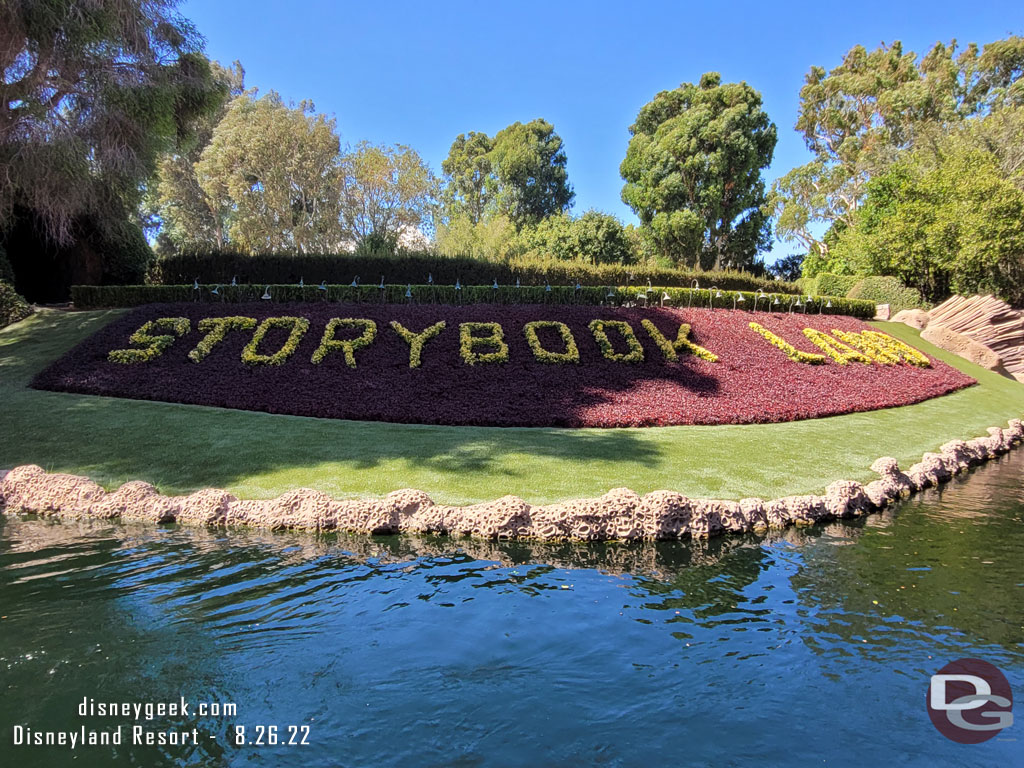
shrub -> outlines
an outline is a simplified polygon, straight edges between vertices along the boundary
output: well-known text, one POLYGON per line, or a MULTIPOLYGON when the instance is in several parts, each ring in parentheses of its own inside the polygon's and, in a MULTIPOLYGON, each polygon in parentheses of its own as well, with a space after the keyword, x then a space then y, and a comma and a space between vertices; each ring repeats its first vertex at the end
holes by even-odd
POLYGON ((339 349, 343 351, 346 364, 349 368, 357 368, 354 352, 359 349, 369 345, 376 338, 377 330, 376 324, 373 320, 346 318, 333 318, 327 323, 320 345, 312 357, 312 364, 320 364, 331 351, 339 349), (350 329, 361 329, 361 333, 357 338, 339 340, 334 337, 337 328, 350 329))
POLYGON ((130 364, 150 361, 163 354, 164 350, 171 346, 177 338, 187 335, 191 328, 190 319, 183 317, 158 318, 146 323, 130 336, 130 343, 146 346, 140 349, 119 349, 110 351, 108 357, 111 362, 123 364, 130 364), (160 329, 165 329, 173 333, 167 334, 153 335, 160 329))
POLYGON ((573 363, 578 364, 580 360, 579 350, 570 329, 565 323, 558 321, 533 321, 524 324, 524 332, 528 345, 536 360, 540 362, 558 364, 573 363), (564 352, 553 352, 544 348, 540 343, 538 332, 542 329, 551 329, 558 333, 565 350, 564 352))
MULTIPOLYGON (((285 317, 268 317, 257 327, 252 339, 243 350, 241 360, 248 365, 281 365, 295 352, 302 338, 308 329, 310 321, 304 317, 285 317), (258 349, 266 334, 272 329, 289 329, 289 335, 284 345, 276 353, 269 355, 259 353, 258 349)), ((324 336, 331 331, 330 326, 324 336)))
POLYGON ((390 324, 392 328, 410 347, 410 357, 409 368, 420 368, 423 347, 428 341, 441 333, 446 326, 446 321, 441 321, 429 326, 418 333, 411 331, 398 322, 393 320, 390 324))
POLYGON ((202 319, 198 326, 200 331, 208 333, 188 355, 189 359, 197 364, 207 357, 215 345, 222 341, 230 330, 252 330, 256 325, 256 319, 251 317, 229 316, 227 317, 214 317, 202 319))
POLYGON ((809 364, 821 364, 825 362, 825 356, 820 354, 803 352, 797 349, 783 339, 762 326, 755 322, 750 322, 749 327, 762 336, 771 344, 779 349, 791 360, 795 362, 809 364))
POLYGON ((460 324, 460 355, 464 362, 470 365, 474 365, 478 363, 504 363, 509 361, 509 351, 504 339, 502 326, 495 322, 465 322, 460 324), (494 350, 490 352, 477 352, 473 350, 476 346, 489 347, 494 350), (486 335, 473 335, 479 332, 486 335))
POLYGON ((105 235, 99 244, 102 255, 102 283, 110 285, 135 284, 143 282, 154 255, 141 229, 138 225, 128 221, 119 221, 105 235))
POLYGON ((840 365, 846 365, 852 362, 858 362, 868 364, 872 362, 868 357, 840 341, 818 330, 806 327, 803 331, 804 335, 823 351, 826 355, 840 365))
POLYGON ((154 265, 150 278, 162 285, 192 284, 195 279, 204 284, 228 283, 237 276, 238 282, 256 285, 296 284, 302 279, 308 282, 348 285, 358 276, 363 284, 379 283, 382 275, 388 284, 425 284, 429 274, 438 286, 455 284, 490 285, 496 279, 500 285, 515 285, 517 278, 523 286, 567 286, 646 285, 649 280, 653 285, 689 287, 695 279, 704 287, 714 286, 723 290, 762 290, 779 293, 800 293, 796 284, 762 278, 737 270, 705 272, 666 268, 599 264, 534 257, 520 257, 501 263, 466 257, 446 257, 427 252, 413 252, 394 256, 378 254, 314 254, 298 255, 270 254, 253 256, 229 253, 179 254, 160 258, 154 265))
MULTIPOLYGON (((621 306, 636 301, 639 292, 653 304, 666 294, 669 307, 734 308, 763 311, 769 306, 768 294, 757 295, 751 292, 723 291, 719 298, 716 291, 657 286, 638 292, 635 288, 582 286, 578 289, 567 286, 553 286, 550 291, 538 286, 502 286, 496 290, 490 285, 465 285, 457 292, 452 285, 386 285, 383 291, 377 286, 330 285, 321 290, 318 286, 276 285, 259 285, 220 286, 213 295, 214 285, 204 285, 196 289, 191 285, 97 286, 72 286, 72 298, 77 309, 139 306, 156 303, 188 302, 207 303, 234 303, 259 302, 268 287, 272 303, 310 302, 447 304, 489 304, 512 305, 536 304, 621 306), (411 299, 406 296, 407 289, 412 295, 411 299)), ((808 314, 839 314, 870 319, 876 314, 874 302, 830 297, 826 306, 823 299, 813 302, 808 314)), ((773 312, 786 311, 794 297, 773 307, 773 312)))
POLYGON ((920 293, 915 289, 905 286, 898 278, 890 276, 872 276, 860 279, 847 293, 847 298, 868 300, 878 304, 889 304, 891 312, 895 313, 904 309, 925 307, 925 302, 920 293))
POLYGON ((0 329, 30 316, 33 311, 31 306, 20 296, 10 284, 0 281, 0 329))
POLYGON ((651 320, 645 318, 640 322, 662 352, 668 362, 678 362, 678 354, 682 352, 689 353, 711 362, 718 362, 718 356, 710 351, 691 342, 688 337, 691 329, 689 324, 681 324, 674 342, 670 341, 654 324, 651 320))
POLYGON ((600 349, 604 358, 615 362, 634 363, 641 363, 644 359, 644 350, 629 323, 625 321, 605 320, 595 319, 588 324, 600 349), (615 330, 625 341, 628 351, 624 353, 617 353, 607 333, 609 329, 615 330))
POLYGON ((812 294, 822 296, 845 297, 850 291, 862 278, 850 275, 839 275, 831 273, 820 273, 816 279, 812 294))

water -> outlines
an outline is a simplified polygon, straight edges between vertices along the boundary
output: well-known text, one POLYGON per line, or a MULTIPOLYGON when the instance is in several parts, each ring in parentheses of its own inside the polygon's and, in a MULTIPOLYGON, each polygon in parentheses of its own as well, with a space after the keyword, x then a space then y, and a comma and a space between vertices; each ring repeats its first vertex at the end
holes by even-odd
POLYGON ((1020 722, 984 745, 964 746, 948 741, 933 728, 924 707, 929 676, 954 658, 979 657, 1000 666, 1019 695, 1015 714, 1024 722, 1024 489, 1024 451, 1019 451, 945 487, 870 518, 770 536, 641 546, 500 544, 439 538, 318 536, 8 518, 0 524, 0 765, 34 766, 569 766, 786 765, 1007 766, 1024 764, 1024 726, 1020 722), (13 725, 49 730, 124 728, 128 742, 132 717, 80 718, 76 710, 86 696, 102 702, 192 702, 189 715, 140 721, 146 730, 198 730, 199 746, 14 747, 13 725), (301 739, 307 725, 309 745, 233 745, 236 725, 252 740, 259 725, 277 725, 279 740, 301 739), (199 717, 198 702, 237 704, 236 716, 199 717))

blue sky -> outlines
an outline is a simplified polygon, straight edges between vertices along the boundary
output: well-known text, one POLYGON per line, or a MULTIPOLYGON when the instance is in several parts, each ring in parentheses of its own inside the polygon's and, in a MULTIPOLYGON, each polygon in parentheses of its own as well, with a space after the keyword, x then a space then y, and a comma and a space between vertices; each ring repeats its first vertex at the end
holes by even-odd
MULTIPOLYGON (((779 128, 779 142, 766 178, 773 179, 811 158, 794 128, 803 76, 812 65, 835 67, 849 47, 901 40, 906 49, 924 53, 936 40, 983 43, 1024 32, 1024 10, 1019 2, 866 2, 829 4, 804 2, 542 2, 330 2, 323 0, 284 3, 265 0, 191 0, 180 7, 207 39, 207 54, 223 62, 242 61, 248 86, 277 91, 290 100, 312 99, 319 111, 335 116, 342 142, 406 143, 416 149, 437 173, 455 136, 475 129, 492 135, 509 123, 544 117, 564 139, 577 214, 592 208, 614 213, 627 223, 637 219, 620 198, 622 183, 618 170, 629 140, 628 128, 640 108, 659 91, 697 80, 704 71, 720 71, 726 81, 745 80, 763 93, 765 109, 779 128)), ((798 246, 777 243, 768 260, 799 250, 798 246)))

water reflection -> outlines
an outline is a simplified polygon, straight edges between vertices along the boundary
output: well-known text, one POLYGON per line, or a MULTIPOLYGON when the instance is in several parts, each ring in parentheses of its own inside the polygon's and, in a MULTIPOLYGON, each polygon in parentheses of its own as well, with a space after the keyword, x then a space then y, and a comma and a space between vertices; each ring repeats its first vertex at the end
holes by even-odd
MULTIPOLYGON (((96 749, 74 755, 83 765, 663 765, 683 740, 688 763, 791 763, 795 754, 840 765, 905 753, 907 764, 1010 764, 1013 744, 994 741, 959 754, 930 727, 922 707, 927 677, 951 658, 973 654, 1001 666, 1016 686, 1024 675, 1024 584, 1019 565, 1024 555, 1024 457, 1017 453, 885 513, 859 520, 757 536, 650 545, 495 542, 427 537, 322 536, 15 518, 0 523, 0 669, 4 670, 0 754, 8 750, 14 722, 50 729, 105 725, 76 717, 82 696, 129 701, 236 701, 237 717, 163 720, 146 726, 200 729, 199 747, 96 749), (312 745, 299 748, 234 746, 235 725, 310 725, 312 745)), ((67 752, 38 748, 13 752, 24 766, 64 764, 67 752)))

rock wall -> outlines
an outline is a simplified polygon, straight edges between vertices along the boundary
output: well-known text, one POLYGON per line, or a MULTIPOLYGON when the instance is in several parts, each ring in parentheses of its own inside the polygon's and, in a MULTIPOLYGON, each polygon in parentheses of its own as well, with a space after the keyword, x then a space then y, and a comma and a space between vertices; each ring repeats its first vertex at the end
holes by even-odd
POLYGON ((990 349, 1001 358, 1002 365, 1006 372, 1018 380, 1024 382, 1024 315, 1006 303, 992 296, 976 296, 968 297, 954 296, 928 313, 928 327, 941 326, 961 334, 990 349))
POLYGON ((134 480, 109 493, 88 478, 63 474, 52 474, 35 465, 19 466, 0 478, 0 503, 7 514, 29 513, 70 518, 118 518, 163 523, 174 522, 215 527, 248 526, 271 530, 342 531, 378 534, 427 533, 495 539, 576 540, 667 540, 776 529, 868 514, 914 492, 945 482, 956 474, 1006 452, 1024 440, 1024 422, 1014 418, 1007 428, 990 427, 986 436, 967 441, 950 441, 903 472, 894 458, 880 458, 870 467, 880 478, 865 485, 850 481, 833 482, 823 495, 792 496, 768 501, 753 497, 739 501, 692 499, 673 491, 657 491, 641 496, 626 488, 613 489, 601 497, 534 507, 515 495, 464 507, 439 505, 419 490, 398 490, 381 499, 337 500, 317 490, 298 489, 271 500, 240 500, 224 490, 204 489, 184 497, 161 496, 152 485, 134 480))

